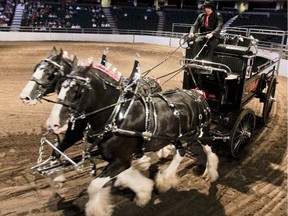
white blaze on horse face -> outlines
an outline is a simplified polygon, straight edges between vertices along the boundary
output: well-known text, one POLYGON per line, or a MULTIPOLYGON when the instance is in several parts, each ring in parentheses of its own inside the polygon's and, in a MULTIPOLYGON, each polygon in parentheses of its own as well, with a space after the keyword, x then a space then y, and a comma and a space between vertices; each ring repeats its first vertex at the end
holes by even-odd
MULTIPOLYGON (((59 134, 66 131, 68 127, 68 120, 70 119, 65 119, 61 120, 61 112, 64 107, 62 104, 58 104, 56 103, 53 107, 50 115, 48 119, 47 120, 46 124, 48 128, 52 129, 54 133, 59 134)), ((66 95, 69 89, 70 89, 70 86, 67 79, 63 84, 59 94, 58 97, 58 99, 65 100, 66 95)))
MULTIPOLYGON (((29 80, 25 87, 23 89, 20 94, 20 99, 21 99, 23 103, 30 105, 35 105, 39 102, 38 101, 36 98, 39 93, 40 92, 36 91, 38 85, 35 81, 29 80)), ((44 66, 39 66, 33 74, 32 76, 32 80, 34 77, 34 79, 39 80, 43 78, 44 74, 44 66)))

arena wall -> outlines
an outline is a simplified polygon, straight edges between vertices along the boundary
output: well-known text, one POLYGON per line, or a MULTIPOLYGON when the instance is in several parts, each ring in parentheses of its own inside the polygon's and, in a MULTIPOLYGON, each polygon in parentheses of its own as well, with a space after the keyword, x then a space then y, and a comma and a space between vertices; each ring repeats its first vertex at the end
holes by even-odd
MULTIPOLYGON (((179 38, 163 37, 159 36, 137 35, 132 35, 102 34, 98 34, 64 33, 59 33, 39 32, 35 33, 31 32, 0 32, 0 41, 85 41, 94 42, 92 41, 99 42, 118 42, 137 43, 141 43, 154 44, 166 46, 177 47, 179 46, 179 38)), ((288 60, 282 59, 280 63, 279 71, 279 75, 282 76, 288 77, 287 71, 288 65, 288 60)))

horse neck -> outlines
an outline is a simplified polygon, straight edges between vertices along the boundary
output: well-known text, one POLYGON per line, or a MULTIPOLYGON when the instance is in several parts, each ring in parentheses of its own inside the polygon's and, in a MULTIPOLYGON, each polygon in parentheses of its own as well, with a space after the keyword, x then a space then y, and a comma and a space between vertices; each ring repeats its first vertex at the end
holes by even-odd
POLYGON ((88 91, 90 92, 86 100, 87 109, 85 111, 86 115, 93 112, 97 112, 96 113, 88 117, 88 121, 89 121, 93 130, 97 131, 102 129, 106 125, 109 120, 118 101, 121 93, 121 86, 116 85, 111 83, 97 75, 90 76, 91 80, 91 89, 88 91))

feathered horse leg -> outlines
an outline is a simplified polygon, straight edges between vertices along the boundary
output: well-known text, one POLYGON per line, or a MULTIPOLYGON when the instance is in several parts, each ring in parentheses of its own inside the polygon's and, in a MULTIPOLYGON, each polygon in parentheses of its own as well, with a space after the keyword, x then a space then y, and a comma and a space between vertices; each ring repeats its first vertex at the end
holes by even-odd
POLYGON ((176 152, 175 152, 176 150, 174 145, 170 144, 166 146, 159 150, 157 153, 158 158, 167 158, 168 156, 173 154, 174 156, 176 152))
POLYGON ((180 142, 179 141, 178 146, 180 143, 181 148, 177 148, 176 153, 173 158, 173 159, 167 168, 163 171, 158 173, 155 178, 156 186, 159 192, 164 192, 176 186, 178 182, 178 178, 176 174, 178 168, 185 155, 186 151, 182 146, 180 142))
POLYGON ((203 177, 211 182, 213 182, 217 180, 219 176, 218 171, 218 166, 219 160, 217 155, 213 152, 211 147, 208 145, 202 145, 203 149, 207 156, 207 159, 206 168, 203 174, 203 177))
POLYGON ((121 173, 117 176, 117 180, 115 181, 114 186, 122 186, 131 189, 136 195, 134 200, 138 206, 142 207, 143 206, 144 206, 150 201, 154 184, 154 182, 150 179, 142 175, 138 170, 133 167, 130 167, 130 168, 121 173))
POLYGON ((114 206, 112 203, 110 192, 112 186, 104 187, 105 184, 111 180, 111 178, 109 177, 98 177, 91 182, 87 190, 89 196, 89 200, 87 204, 86 205, 86 210, 85 208, 86 214, 88 216, 108 216, 112 215, 114 206))

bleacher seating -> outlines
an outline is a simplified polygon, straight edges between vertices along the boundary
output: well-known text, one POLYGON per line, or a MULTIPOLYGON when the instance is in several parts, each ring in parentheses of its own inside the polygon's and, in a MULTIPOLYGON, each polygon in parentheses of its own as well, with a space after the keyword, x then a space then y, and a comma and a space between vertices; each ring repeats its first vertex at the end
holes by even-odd
MULTIPOLYGON (((253 28, 270 29, 287 31, 287 14, 275 13, 270 12, 268 17, 267 13, 263 14, 247 14, 239 15, 235 21, 230 25, 230 27, 234 27, 253 28)), ((282 38, 278 36, 276 36, 272 34, 263 35, 263 34, 259 35, 256 34, 252 35, 260 41, 273 42, 277 43, 281 43, 282 38)))
POLYGON ((261 15, 262 14, 245 14, 238 16, 238 18, 232 23, 231 27, 246 26, 268 26, 272 28, 277 28, 280 30, 288 31, 287 30, 287 14, 282 14, 270 13, 270 17, 265 14, 261 15))
MULTIPOLYGON (((172 10, 167 9, 163 11, 165 16, 164 31, 172 31, 172 27, 173 23, 181 23, 190 24, 192 25, 195 21, 198 15, 198 12, 194 10, 172 10)), ((189 32, 190 28, 191 27, 182 28, 184 27, 175 27, 174 31, 176 32, 180 32, 185 33, 189 32)))
POLYGON ((116 25, 118 29, 142 30, 146 30, 155 31, 157 30, 158 18, 158 17, 157 13, 153 10, 148 10, 148 8, 130 7, 118 7, 111 10, 111 14, 113 15, 115 22, 116 25))
MULTIPOLYGON (((201 10, 191 10, 169 9, 165 8, 164 11, 165 18, 164 31, 172 31, 172 27, 173 23, 183 23, 192 25, 195 21, 198 15, 198 14, 202 12, 201 10)), ((224 12, 222 11, 220 12, 223 18, 223 24, 231 18, 234 15, 226 11, 224 12)), ((174 29, 175 32, 187 33, 190 29, 190 27, 179 27, 175 26, 174 29)))

